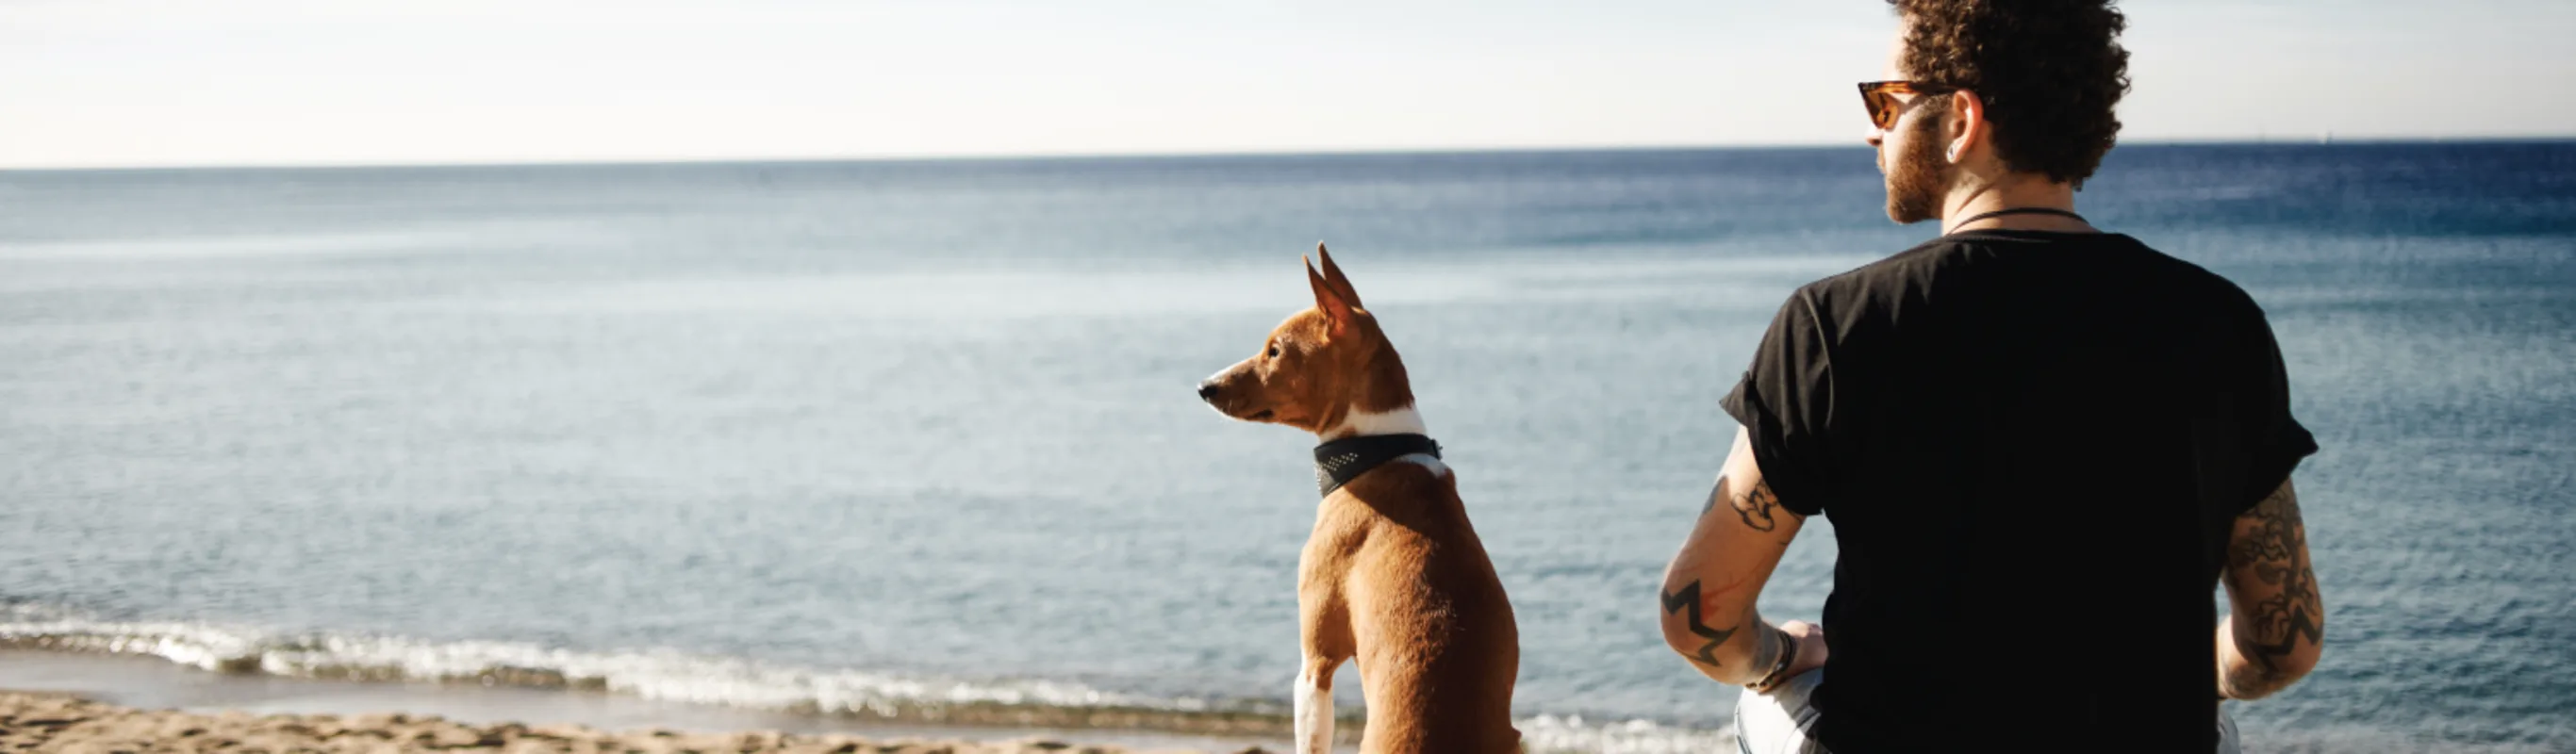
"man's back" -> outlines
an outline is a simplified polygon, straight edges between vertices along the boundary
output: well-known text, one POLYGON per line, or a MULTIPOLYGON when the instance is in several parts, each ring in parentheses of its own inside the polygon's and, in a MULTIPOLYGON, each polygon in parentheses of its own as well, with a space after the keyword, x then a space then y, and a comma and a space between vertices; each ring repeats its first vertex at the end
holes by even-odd
POLYGON ((2265 497, 2315 445, 2289 415, 2280 358, 2259 308, 2228 281, 2118 235, 1969 230, 1801 289, 1781 311, 1728 411, 1775 447, 1761 453, 1762 471, 1786 508, 1832 518, 1840 547, 1834 592, 1824 614, 1834 650, 1817 702, 1820 741, 1838 751, 1877 751, 2012 710, 2012 736, 2066 742, 2113 733, 2128 743, 2207 746, 2215 717, 2212 593, 2235 517, 2265 497))
POLYGON ((2318 660, 2326 617, 2288 472, 2315 444, 2292 417, 2282 361, 2259 307, 2227 280, 2098 229, 2075 210, 2076 195, 2117 141, 2117 105, 2129 89, 2124 15, 2108 0, 1888 0, 1898 19, 1881 79, 1857 83, 1892 222, 1941 221, 1936 241, 1801 289, 1783 306, 1725 408, 1742 426, 1653 603, 1667 644, 1705 678, 1746 688, 1735 713, 1740 743, 1749 751, 2021 750, 2238 751, 2215 697, 2258 699, 2301 679, 2318 660), (1830 515, 1841 548, 1823 624, 1766 621, 1756 601, 1789 545, 1815 513, 1830 515), (2217 622, 2211 587, 2224 582, 2232 612, 2217 622))

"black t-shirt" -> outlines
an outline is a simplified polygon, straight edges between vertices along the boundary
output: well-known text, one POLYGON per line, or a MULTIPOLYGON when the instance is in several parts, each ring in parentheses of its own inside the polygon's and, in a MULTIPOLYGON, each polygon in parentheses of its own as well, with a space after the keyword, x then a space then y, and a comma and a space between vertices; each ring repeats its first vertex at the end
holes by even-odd
POLYGON ((2121 235, 1967 230, 1799 289, 1779 311, 1742 381, 1722 405, 1748 430, 1760 469, 1785 508, 1832 521, 1840 553, 1823 619, 1832 653, 1814 703, 1822 713, 1818 739, 1837 754, 1919 750, 1968 740, 1991 749, 2208 751, 2215 716, 2215 586, 2234 518, 2268 495, 2316 445, 2292 414, 2283 363, 2262 309, 2230 281, 2121 235))

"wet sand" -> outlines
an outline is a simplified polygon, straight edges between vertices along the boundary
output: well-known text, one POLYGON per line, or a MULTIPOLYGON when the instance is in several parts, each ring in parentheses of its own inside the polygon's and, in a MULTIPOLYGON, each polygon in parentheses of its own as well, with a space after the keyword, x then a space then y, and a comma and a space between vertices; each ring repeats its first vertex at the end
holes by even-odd
MULTIPOLYGON (((515 722, 475 725, 439 717, 388 713, 357 715, 253 714, 238 710, 210 713, 135 709, 53 692, 0 692, 0 750, 50 752, 220 752, 231 754, 303 752, 408 752, 486 750, 519 753, 558 752, 640 754, 714 753, 765 754, 1133 754, 1144 751, 1105 745, 1082 745, 1040 736, 985 742, 915 739, 871 739, 845 734, 793 734, 776 731, 729 733, 688 732, 667 728, 609 731, 573 724, 531 726, 515 722)), ((1252 746, 1242 752, 1264 751, 1252 746)))
POLYGON ((1279 752, 1285 741, 1106 730, 886 724, 819 716, 647 700, 608 694, 465 685, 328 681, 207 672, 150 658, 0 650, 0 690, 0 722, 0 751, 134 752, 193 751, 251 752, 484 750, 542 752, 874 752, 880 754, 1020 754, 1024 752, 1097 752, 1101 754, 1279 752))

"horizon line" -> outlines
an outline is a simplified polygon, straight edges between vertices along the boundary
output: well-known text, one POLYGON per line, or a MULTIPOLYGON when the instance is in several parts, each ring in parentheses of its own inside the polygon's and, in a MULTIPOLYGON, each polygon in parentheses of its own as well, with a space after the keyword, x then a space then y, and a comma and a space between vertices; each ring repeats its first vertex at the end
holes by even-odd
MULTIPOLYGON (((1174 152, 947 153, 825 156, 627 157, 558 160, 354 161, 59 165, 33 167, 0 165, 0 173, 165 172, 212 170, 284 171, 431 168, 641 167, 740 164, 796 164, 1046 161, 1175 160, 1257 157, 1367 157, 1372 156, 1650 152, 1791 151, 1863 148, 1865 144, 1833 142, 1783 142, 1718 144, 1416 147, 1250 149, 1234 151, 1174 152)), ((2359 146, 2429 144, 2532 144, 2576 142, 2576 134, 2550 135, 2403 136, 2335 138, 2329 134, 2310 138, 2181 137, 2122 142, 2113 147, 2214 146, 2359 146)))

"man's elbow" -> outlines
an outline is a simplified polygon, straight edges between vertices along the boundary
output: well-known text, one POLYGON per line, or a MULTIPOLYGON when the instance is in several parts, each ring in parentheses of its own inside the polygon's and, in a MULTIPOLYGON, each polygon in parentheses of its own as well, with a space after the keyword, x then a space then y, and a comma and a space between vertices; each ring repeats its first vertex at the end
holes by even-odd
POLYGON ((1703 648, 1708 640, 1696 636, 1690 632, 1681 617, 1667 613, 1662 616, 1660 626, 1665 644, 1675 653, 1685 657, 1695 657, 1703 648))
POLYGON ((2225 691, 2226 698, 2241 701, 2250 701, 2264 699, 2297 683, 2305 674, 2305 670, 2276 666, 2249 669, 2236 675, 2225 691))
POLYGON ((2276 665, 2287 678, 2294 681, 2305 676, 2316 667, 2322 656, 2325 634, 2325 627, 2320 619, 2308 641, 2302 642, 2298 649, 2278 659, 2276 665))
POLYGON ((1743 667, 1749 662, 1744 656, 1748 642, 1732 641, 1745 622, 1731 619, 1714 621, 1724 625, 1712 625, 1711 616, 1702 612, 1709 607, 1701 601, 1694 582, 1678 590, 1668 588, 1662 593, 1659 625, 1665 642, 1674 652, 1690 662, 1703 674, 1720 681, 1732 682, 1730 670, 1743 667))
POLYGON ((2236 685, 2232 698, 2247 700, 2259 699, 2270 696, 2295 684, 2305 677, 2315 666, 2317 658, 2313 654, 2302 657, 2294 656, 2275 658, 2250 670, 2247 678, 2236 685))
POLYGON ((1681 616, 1666 615, 1662 623, 1664 641, 1673 652, 1689 662, 1703 674, 1722 681, 1727 679, 1720 677, 1724 670, 1740 663, 1737 658, 1730 657, 1728 636, 1713 637, 1694 632, 1681 616))
POLYGON ((2240 641, 2238 649, 2241 658, 2237 669, 2230 673, 2228 696, 2235 699, 2249 700, 2264 698, 2296 684, 2313 670, 2321 659, 2324 634, 2324 625, 2320 620, 2305 634, 2285 647, 2246 646, 2240 641))

